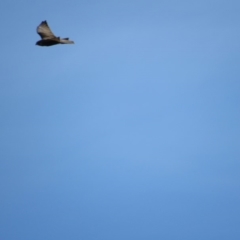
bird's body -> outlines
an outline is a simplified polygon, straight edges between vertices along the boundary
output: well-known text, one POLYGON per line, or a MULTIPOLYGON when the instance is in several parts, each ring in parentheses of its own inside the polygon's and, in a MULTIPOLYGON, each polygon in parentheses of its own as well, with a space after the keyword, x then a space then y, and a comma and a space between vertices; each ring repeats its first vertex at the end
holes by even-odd
POLYGON ((70 38, 64 38, 56 37, 52 32, 46 21, 43 21, 37 28, 37 33, 39 34, 42 39, 37 42, 36 41, 36 45, 43 46, 52 46, 58 44, 74 44, 74 42, 70 40, 68 39, 70 38))

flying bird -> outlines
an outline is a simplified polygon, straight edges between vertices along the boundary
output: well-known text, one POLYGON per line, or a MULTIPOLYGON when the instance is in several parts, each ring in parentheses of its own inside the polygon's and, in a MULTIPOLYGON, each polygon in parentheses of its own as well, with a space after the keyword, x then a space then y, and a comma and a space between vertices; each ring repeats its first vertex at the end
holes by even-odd
POLYGON ((56 37, 53 33, 48 25, 47 21, 42 21, 42 22, 37 28, 37 32, 40 36, 42 39, 36 42, 36 45, 43 46, 50 46, 58 44, 74 44, 74 42, 70 40, 68 39, 70 38, 64 38, 56 37))

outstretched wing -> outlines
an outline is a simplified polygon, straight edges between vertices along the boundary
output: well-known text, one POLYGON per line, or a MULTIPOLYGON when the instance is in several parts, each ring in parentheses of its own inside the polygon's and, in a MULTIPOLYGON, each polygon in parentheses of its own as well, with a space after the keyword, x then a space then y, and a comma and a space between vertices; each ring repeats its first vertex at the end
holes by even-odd
POLYGON ((43 21, 37 28, 37 32, 41 37, 43 39, 53 38, 57 37, 53 34, 46 21, 43 21))

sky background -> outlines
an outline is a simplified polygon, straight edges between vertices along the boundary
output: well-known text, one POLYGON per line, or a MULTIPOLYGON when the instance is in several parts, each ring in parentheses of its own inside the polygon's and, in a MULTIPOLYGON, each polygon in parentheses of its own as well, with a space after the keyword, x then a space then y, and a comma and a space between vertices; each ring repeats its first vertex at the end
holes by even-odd
POLYGON ((0 240, 63 240, 67 239, 96 240, 173 240, 177 239, 192 240, 240 240, 240 234, 240 32, 240 2, 236 0, 157 0, 124 0, 118 1, 76 0, 20 1, 2 0, 0 4, 0 25, 1 29, 0 86, 0 240), (40 39, 35 28, 46 19, 56 36, 67 37, 75 41, 75 45, 61 45, 50 47, 39 47, 34 44, 40 39))

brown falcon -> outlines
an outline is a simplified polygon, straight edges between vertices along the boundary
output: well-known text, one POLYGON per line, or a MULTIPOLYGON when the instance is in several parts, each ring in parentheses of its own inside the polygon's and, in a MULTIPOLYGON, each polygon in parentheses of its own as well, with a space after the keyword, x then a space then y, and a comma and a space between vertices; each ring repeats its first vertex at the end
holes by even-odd
POLYGON ((42 21, 42 22, 37 28, 37 33, 39 34, 42 39, 37 42, 36 41, 36 45, 43 46, 50 46, 58 44, 73 44, 74 42, 69 40, 69 38, 64 38, 56 37, 51 30, 47 23, 47 21, 42 21))

